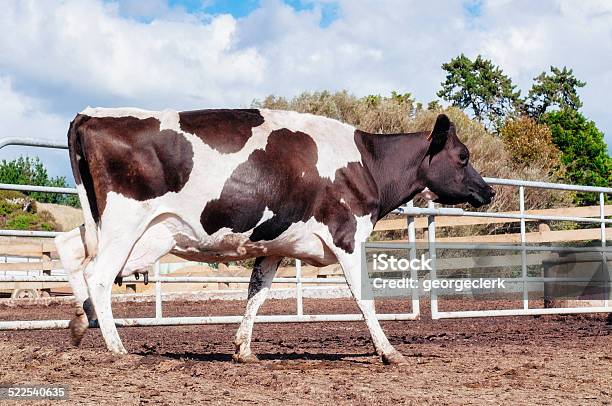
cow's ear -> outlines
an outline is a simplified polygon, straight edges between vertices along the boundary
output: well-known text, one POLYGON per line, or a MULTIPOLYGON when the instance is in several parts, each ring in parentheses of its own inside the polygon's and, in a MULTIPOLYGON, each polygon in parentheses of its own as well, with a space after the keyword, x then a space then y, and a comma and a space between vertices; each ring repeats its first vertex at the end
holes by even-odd
POLYGON ((431 157, 432 156, 441 151, 444 147, 452 131, 454 131, 454 126, 448 117, 444 114, 439 114, 437 118, 433 129, 427 139, 430 141, 430 145, 428 153, 431 157))

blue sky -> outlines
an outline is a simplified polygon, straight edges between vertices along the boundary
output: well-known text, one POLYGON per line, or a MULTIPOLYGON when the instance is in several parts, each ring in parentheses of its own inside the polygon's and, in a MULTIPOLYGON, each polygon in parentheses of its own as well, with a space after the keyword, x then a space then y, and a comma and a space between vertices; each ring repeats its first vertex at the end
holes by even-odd
POLYGON ((211 1, 191 0, 172 0, 168 2, 172 6, 182 6, 189 12, 199 12, 204 10, 213 14, 219 14, 226 13, 231 14, 236 17, 243 17, 247 15, 255 9, 259 7, 261 1, 257 0, 245 0, 241 1, 233 0, 215 0, 211 1))
POLYGON ((186 11, 193 13, 201 12, 205 12, 213 14, 230 14, 237 18, 244 17, 260 6, 260 0, 245 0, 241 1, 233 0, 214 0, 210 1, 192 0, 170 0, 169 3, 172 6, 179 6, 184 7, 186 11))
MULTIPOLYGON (((238 19, 245 17, 262 6, 261 0, 168 0, 166 4, 170 8, 178 8, 195 15, 202 14, 210 14, 214 15, 225 14, 229 14, 238 19)), ((321 2, 310 0, 282 0, 284 4, 290 6, 297 11, 304 11, 313 10, 315 5, 321 9, 321 15, 319 23, 320 27, 326 27, 338 18, 340 7, 337 1, 329 1, 321 2)), ((130 15, 144 22, 150 22, 153 18, 149 15, 144 15, 138 16, 130 15)), ((466 6, 471 10, 477 8, 477 5, 471 5, 466 6)), ((115 0, 106 0, 107 2, 111 3, 115 0)))
POLYGON ((481 0, 472 0, 464 2, 464 8, 468 14, 470 16, 475 18, 476 17, 480 16, 482 12, 483 1, 481 0))
MULTIPOLYGON (((179 6, 192 13, 203 12, 214 14, 230 14, 237 18, 245 17, 253 11, 261 6, 260 0, 213 0, 209 1, 193 0, 169 0, 171 6, 179 6)), ((339 9, 338 2, 330 1, 320 4, 322 11, 321 26, 327 26, 336 19, 339 9)), ((315 2, 306 0, 284 0, 284 3, 299 11, 310 10, 314 7, 315 2)))
MULTIPOLYGON (((584 104, 582 111, 604 131, 608 145, 612 147, 612 117, 609 96, 612 86, 612 40, 612 10, 612 2, 601 0, 568 1, 558 0, 503 0, 288 0, 65 0, 61 1, 5 0, 0 5, 0 133, 4 135, 64 140, 69 121, 86 106, 132 106, 150 109, 192 109, 214 107, 244 107, 271 94, 290 97, 305 91, 345 89, 358 96, 410 91, 419 102, 433 101, 445 75, 440 66, 462 52, 471 58, 480 54, 498 64, 526 94, 534 77, 552 65, 573 67, 576 76, 588 85, 579 91, 584 104)), ((51 173, 71 177, 68 161, 63 152, 40 152, 51 173)), ((26 150, 11 148, 0 152, 0 158, 14 158, 26 150)))

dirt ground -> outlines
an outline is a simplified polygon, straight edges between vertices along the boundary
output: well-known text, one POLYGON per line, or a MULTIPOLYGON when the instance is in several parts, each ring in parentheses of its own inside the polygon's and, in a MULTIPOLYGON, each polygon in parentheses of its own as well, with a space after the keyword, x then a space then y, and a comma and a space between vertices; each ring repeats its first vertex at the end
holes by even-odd
MULTIPOLYGON (((234 325, 137 328, 121 328, 119 332, 130 355, 114 356, 106 352, 98 329, 89 331, 80 348, 71 348, 67 330, 0 332, 0 385, 19 384, 62 384, 70 386, 70 399, 66 401, 40 400, 38 404, 83 404, 112 405, 213 403, 270 404, 296 403, 309 405, 334 404, 612 404, 612 330, 602 315, 433 320, 424 317, 420 321, 386 322, 382 324, 390 340, 409 360, 408 366, 384 366, 375 355, 364 322, 256 325, 252 347, 262 360, 259 364, 242 365, 231 362, 234 325)), ((164 303, 164 315, 242 314, 242 302, 164 303)), ((0 319, 68 318, 72 311, 69 305, 10 307, 0 305, 0 319)), ((305 311, 309 313, 351 312, 356 310, 351 300, 305 300, 305 311)), ((114 304, 116 317, 144 317, 154 315, 152 303, 114 304)), ((293 312, 295 304, 291 301, 268 301, 261 314, 293 312)), ((382 311, 396 311, 397 303, 384 303, 379 306, 382 311)))

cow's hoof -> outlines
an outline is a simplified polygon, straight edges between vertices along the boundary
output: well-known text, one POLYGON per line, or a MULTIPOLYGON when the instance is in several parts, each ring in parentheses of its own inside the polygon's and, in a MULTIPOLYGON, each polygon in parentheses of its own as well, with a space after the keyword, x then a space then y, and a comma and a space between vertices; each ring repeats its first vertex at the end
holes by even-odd
POLYGON ((243 354, 235 353, 237 354, 233 354, 232 358, 234 362, 241 363, 255 363, 259 362, 259 361, 258 357, 254 354, 253 353, 243 354))
POLYGON ((382 354, 381 357, 383 363, 387 365, 404 365, 408 364, 407 360, 405 358, 401 353, 396 350, 393 351, 387 354, 382 354))
POLYGON ((72 345, 77 347, 79 346, 86 331, 89 325, 85 314, 81 308, 80 311, 78 309, 75 316, 69 323, 69 326, 71 338, 72 345))

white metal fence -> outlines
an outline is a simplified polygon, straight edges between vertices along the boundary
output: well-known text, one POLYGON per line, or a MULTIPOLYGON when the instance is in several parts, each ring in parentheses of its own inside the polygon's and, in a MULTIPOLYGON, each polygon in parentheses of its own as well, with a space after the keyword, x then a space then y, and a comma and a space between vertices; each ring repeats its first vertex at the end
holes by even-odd
MULTIPOLYGON (((414 216, 423 215, 428 217, 428 232, 429 254, 433 259, 431 277, 432 281, 437 278, 436 271, 436 216, 443 216, 486 217, 516 219, 520 219, 520 232, 521 276, 517 281, 523 284, 523 305, 521 309, 506 309, 455 311, 438 311, 438 297, 436 289, 431 289, 431 314, 433 319, 450 318, 553 314, 612 312, 612 306, 608 299, 604 300, 602 306, 539 308, 530 308, 527 285, 531 283, 544 282, 566 282, 568 279, 556 278, 530 277, 527 273, 527 252, 536 250, 555 251, 566 249, 568 247, 531 247, 526 245, 526 220, 569 221, 580 223, 594 223, 600 225, 600 239, 601 247, 606 248, 607 229, 612 223, 612 219, 605 219, 605 194, 612 194, 612 188, 596 187, 494 178, 484 178, 489 184, 518 187, 519 207, 519 214, 484 212, 473 212, 465 211, 459 208, 436 208, 434 202, 429 202, 428 208, 417 208, 410 205, 402 210, 408 217, 408 239, 411 243, 411 255, 415 250, 414 216), (594 193, 598 194, 600 211, 599 218, 567 216, 558 216, 525 214, 525 188, 532 188, 571 191, 594 193)), ((602 268, 607 269, 606 253, 602 251, 602 268)), ((515 247, 497 247, 503 249, 515 249, 515 247)))
MULTIPOLYGON (((416 239, 415 216, 428 216, 428 232, 429 254, 433 259, 434 268, 429 278, 436 279, 435 259, 436 255, 436 216, 460 216, 520 219, 521 236, 522 276, 520 280, 524 286, 532 280, 527 274, 526 255, 530 248, 525 244, 526 220, 570 221, 600 224, 602 248, 606 246, 606 228, 612 223, 612 219, 606 219, 604 209, 604 196, 612 193, 612 188, 593 187, 504 179, 484 178, 487 182, 493 185, 513 186, 518 188, 520 208, 520 214, 485 212, 471 212, 456 208, 438 208, 431 202, 427 208, 417 208, 410 202, 396 212, 407 215, 408 246, 411 256, 416 255, 416 239), (600 218, 535 215, 525 213, 524 188, 537 188, 598 193, 601 207, 600 218)), ((162 283, 209 283, 213 282, 236 283, 249 283, 248 277, 211 276, 193 277, 183 276, 160 276, 160 266, 156 263, 154 276, 148 279, 155 284, 155 317, 144 318, 116 319, 117 326, 150 326, 239 323, 243 316, 173 317, 163 317, 162 283)), ((257 316, 255 322, 306 322, 329 321, 355 321, 363 319, 361 314, 304 314, 303 301, 303 286, 308 283, 340 285, 346 283, 344 278, 308 278, 302 277, 300 260, 296 260, 296 274, 294 278, 288 277, 274 278, 273 283, 291 283, 296 285, 296 312, 292 315, 273 315, 257 316)), ((450 312, 439 312, 438 307, 438 298, 435 289, 431 291, 431 310, 432 318, 474 317, 493 316, 574 313, 591 312, 612 312, 609 301, 602 307, 559 308, 547 309, 530 309, 526 288, 524 288, 523 309, 450 312)), ((68 327, 69 320, 33 320, 29 321, 0 321, 0 330, 51 329, 68 327)), ((62 149, 68 148, 65 144, 44 141, 46 140, 6 138, 0 140, 0 148, 10 145, 15 145, 62 149)), ((411 313, 378 314, 379 320, 413 320, 419 317, 420 308, 418 291, 414 290, 411 297, 411 313)), ((67 276, 52 276, 0 275, 0 282, 68 282, 67 276)), ((12 190, 75 194, 77 189, 5 184, 0 184, 0 190, 12 190)), ((52 237, 59 234, 55 232, 12 230, 0 230, 0 236, 52 237)), ((143 283, 143 279, 137 280, 131 277, 123 279, 125 283, 143 283)), ((410 276, 416 279, 416 272, 410 276)))

